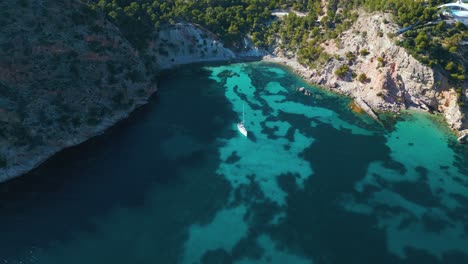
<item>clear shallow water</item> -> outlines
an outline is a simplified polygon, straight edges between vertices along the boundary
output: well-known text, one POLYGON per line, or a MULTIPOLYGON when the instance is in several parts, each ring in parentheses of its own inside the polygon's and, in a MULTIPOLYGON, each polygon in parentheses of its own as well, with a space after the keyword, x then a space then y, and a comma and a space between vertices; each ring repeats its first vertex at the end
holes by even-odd
POLYGON ((26 176, 0 186, 0 262, 17 263, 462 263, 468 263, 468 149, 454 144, 454 138, 434 118, 418 113, 409 113, 382 125, 348 110, 349 100, 310 87, 314 96, 307 97, 295 92, 294 87, 307 85, 283 68, 264 62, 221 66, 189 66, 169 74, 161 80, 159 96, 132 118, 98 139, 60 154, 42 167, 26 176), (243 104, 249 137, 245 138, 236 130, 236 124, 242 117, 243 104))

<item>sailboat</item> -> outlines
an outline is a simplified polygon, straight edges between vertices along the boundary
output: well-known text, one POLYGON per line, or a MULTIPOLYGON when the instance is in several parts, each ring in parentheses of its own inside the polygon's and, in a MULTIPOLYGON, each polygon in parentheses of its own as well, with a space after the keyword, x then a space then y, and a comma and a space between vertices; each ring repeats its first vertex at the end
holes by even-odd
POLYGON ((242 122, 238 123, 237 126, 238 129, 241 133, 242 134, 247 137, 247 133, 248 134, 246 129, 244 125, 244 104, 243 106, 243 117, 242 122))

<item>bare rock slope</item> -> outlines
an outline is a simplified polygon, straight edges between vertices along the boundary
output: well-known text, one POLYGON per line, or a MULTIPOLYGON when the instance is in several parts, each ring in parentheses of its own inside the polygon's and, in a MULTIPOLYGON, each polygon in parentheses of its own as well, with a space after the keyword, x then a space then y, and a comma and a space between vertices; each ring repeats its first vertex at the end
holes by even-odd
POLYGON ((213 33, 191 24, 180 23, 173 26, 154 33, 148 49, 148 53, 154 55, 157 59, 160 68, 165 69, 171 68, 177 65, 205 61, 216 61, 234 59, 236 56, 233 51, 224 47, 223 43, 219 41, 213 33))

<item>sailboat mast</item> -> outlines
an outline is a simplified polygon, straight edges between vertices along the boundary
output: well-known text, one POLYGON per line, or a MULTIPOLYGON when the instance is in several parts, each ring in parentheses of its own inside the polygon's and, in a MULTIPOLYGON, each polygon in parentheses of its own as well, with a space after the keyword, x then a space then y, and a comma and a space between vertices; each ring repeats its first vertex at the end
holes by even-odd
POLYGON ((243 106, 243 122, 242 120, 243 124, 245 122, 244 117, 244 103, 243 106))

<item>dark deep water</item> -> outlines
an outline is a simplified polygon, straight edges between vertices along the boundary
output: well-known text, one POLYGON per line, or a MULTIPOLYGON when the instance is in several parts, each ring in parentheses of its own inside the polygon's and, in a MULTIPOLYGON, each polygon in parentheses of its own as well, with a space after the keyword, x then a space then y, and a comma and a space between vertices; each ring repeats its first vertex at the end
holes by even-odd
POLYGON ((439 120, 420 113, 406 113, 381 125, 366 117, 349 111, 349 100, 308 86, 281 66, 264 63, 243 63, 223 66, 188 66, 169 73, 161 80, 158 94, 151 103, 105 134, 82 145, 65 151, 28 175, 0 185, 0 263, 299 263, 450 263, 459 264, 468 263, 468 147, 458 145, 439 120), (243 104, 249 137, 245 138, 235 128, 242 116, 243 104), (308 98, 294 91, 297 86, 306 86, 314 93, 308 98))

